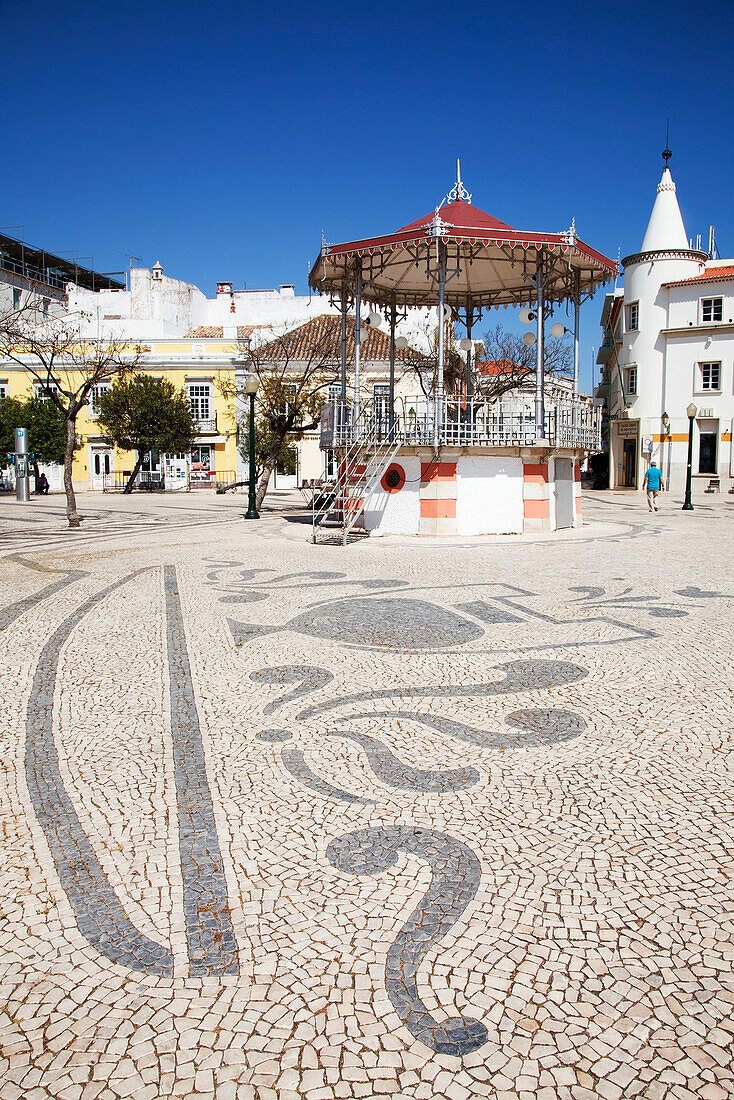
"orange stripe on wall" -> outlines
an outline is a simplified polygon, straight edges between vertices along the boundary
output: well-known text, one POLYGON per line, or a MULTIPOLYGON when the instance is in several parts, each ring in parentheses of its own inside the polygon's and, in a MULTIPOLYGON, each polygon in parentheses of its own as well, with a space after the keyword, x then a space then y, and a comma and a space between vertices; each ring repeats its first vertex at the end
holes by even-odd
POLYGON ((581 479, 581 469, 580 464, 574 464, 574 477, 575 481, 580 483, 581 479))
POLYGON ((524 481, 538 483, 548 483, 548 464, 538 464, 526 463, 523 468, 524 481))
POLYGON ((576 514, 581 514, 582 510, 582 499, 580 495, 575 498, 575 510, 576 514))
POLYGON ((456 518, 456 499, 421 499, 420 504, 420 516, 423 518, 456 518))
POLYGON ((549 500, 524 500, 524 514, 525 518, 549 518, 549 500))
POLYGON ((456 462, 447 462, 431 463, 421 462, 421 482, 428 483, 434 481, 456 481, 456 462))

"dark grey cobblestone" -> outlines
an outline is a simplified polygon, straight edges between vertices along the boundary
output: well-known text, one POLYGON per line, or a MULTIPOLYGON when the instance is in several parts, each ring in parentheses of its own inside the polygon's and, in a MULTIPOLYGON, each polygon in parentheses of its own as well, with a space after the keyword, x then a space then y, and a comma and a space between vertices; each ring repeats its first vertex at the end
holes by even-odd
POLYGON ((326 855, 339 870, 356 875, 379 875, 395 867, 398 853, 402 850, 428 862, 433 873, 430 886, 399 931, 388 952, 385 978, 388 995, 405 1027, 422 1042, 435 1051, 455 1055, 463 1055, 484 1044, 487 1039, 487 1030, 481 1022, 469 1016, 437 1020, 429 1011, 419 995, 417 984, 418 971, 427 954, 451 929, 461 916, 478 889, 481 873, 480 863, 469 847, 440 831, 404 826, 359 829, 329 843, 326 855))
POLYGON ((236 941, 232 927, 220 847, 216 828, 189 662, 175 566, 164 566, 164 581, 166 598, 167 640, 174 766, 177 796, 179 845, 183 879, 185 920, 191 976, 203 976, 238 973, 239 967, 236 941))
POLYGON ((34 677, 26 714, 26 776, 30 797, 39 823, 46 837, 62 887, 73 910, 79 931, 101 953, 113 962, 138 971, 171 975, 174 963, 170 952, 141 933, 128 918, 97 857, 64 786, 53 731, 53 700, 60 653, 71 633, 87 614, 113 592, 139 576, 139 572, 128 575, 86 600, 62 622, 44 645, 34 677))

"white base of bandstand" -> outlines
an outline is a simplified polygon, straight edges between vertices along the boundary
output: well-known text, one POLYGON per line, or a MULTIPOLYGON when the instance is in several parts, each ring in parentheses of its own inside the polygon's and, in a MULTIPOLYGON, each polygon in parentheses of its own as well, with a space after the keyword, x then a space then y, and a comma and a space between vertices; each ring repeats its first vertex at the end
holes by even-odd
MULTIPOLYGON (((574 449, 558 449, 537 444, 529 447, 442 447, 437 457, 429 447, 402 446, 380 480, 364 501, 363 527, 371 536, 392 535, 465 536, 491 534, 516 534, 552 531, 579 526, 581 522, 580 462, 584 453, 574 449)), ((365 480, 370 484, 372 471, 368 463, 365 480)))

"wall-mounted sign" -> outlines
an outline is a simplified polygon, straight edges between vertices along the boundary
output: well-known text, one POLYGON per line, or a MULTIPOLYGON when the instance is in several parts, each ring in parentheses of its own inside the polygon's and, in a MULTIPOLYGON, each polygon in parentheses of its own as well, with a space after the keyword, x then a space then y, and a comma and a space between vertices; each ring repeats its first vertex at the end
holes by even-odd
POLYGON ((624 421, 617 421, 616 424, 617 437, 626 439, 631 438, 636 438, 638 433, 638 421, 624 421))
POLYGON ((649 435, 643 436, 642 449, 643 453, 651 453, 653 449, 653 437, 649 435))

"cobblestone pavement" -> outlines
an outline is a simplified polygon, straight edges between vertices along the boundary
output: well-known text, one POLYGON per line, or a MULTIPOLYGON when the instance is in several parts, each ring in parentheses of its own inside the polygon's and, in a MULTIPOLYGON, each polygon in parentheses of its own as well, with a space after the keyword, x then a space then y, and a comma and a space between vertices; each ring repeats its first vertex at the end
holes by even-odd
POLYGON ((0 1100, 174 1097, 267 1100, 389 1097, 514 1100, 733 1097, 734 913, 732 730, 734 588, 732 499, 702 497, 690 515, 672 498, 652 517, 638 495, 589 494, 584 528, 562 537, 357 541, 347 547, 313 545, 287 494, 256 523, 242 521, 243 499, 193 495, 172 500, 81 497, 82 532, 64 531, 62 499, 0 504, 2 687, 0 926, 0 1100))

